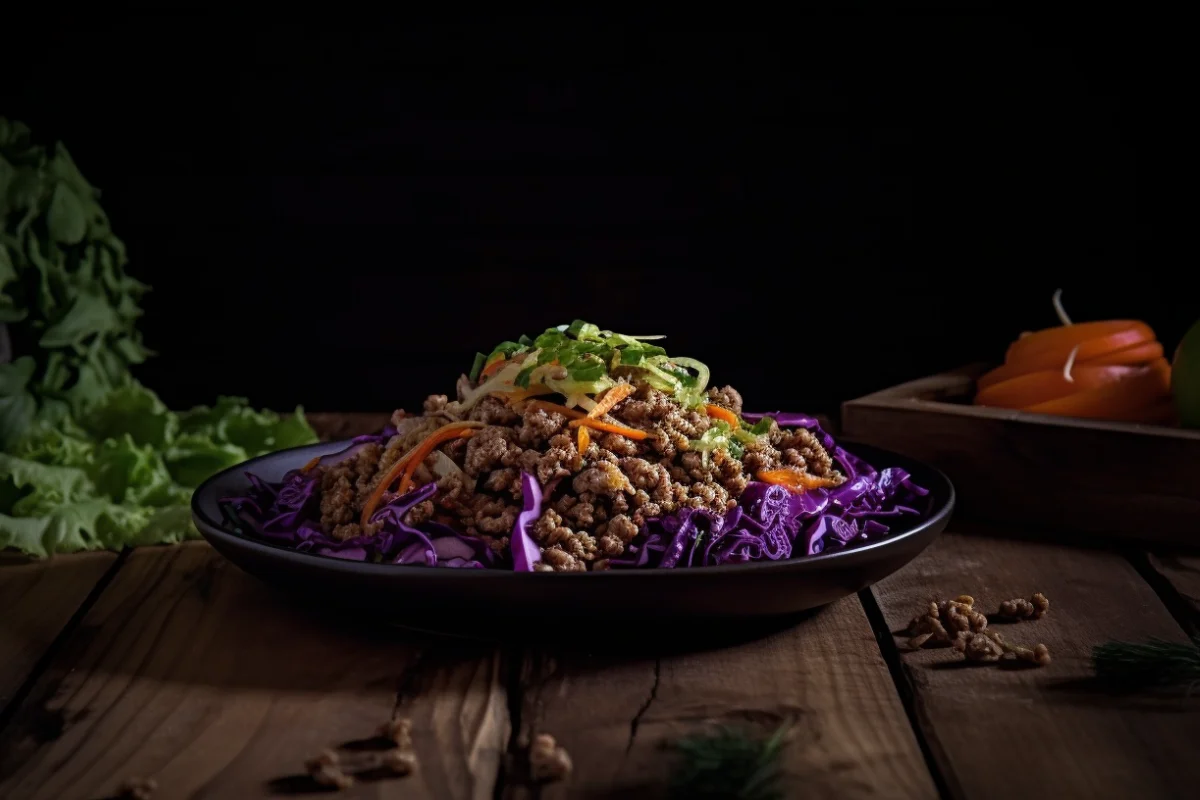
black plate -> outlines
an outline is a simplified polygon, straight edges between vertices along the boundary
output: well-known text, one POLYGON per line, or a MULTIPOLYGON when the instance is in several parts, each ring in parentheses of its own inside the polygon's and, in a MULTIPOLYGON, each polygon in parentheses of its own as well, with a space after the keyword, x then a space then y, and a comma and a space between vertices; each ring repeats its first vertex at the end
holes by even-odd
POLYGON ((243 473, 250 471, 271 482, 314 458, 347 447, 347 442, 332 442, 290 449, 262 456, 213 476, 196 490, 191 507, 199 531, 223 556, 253 575, 321 605, 381 613, 392 620, 445 631, 449 620, 469 620, 467 627, 480 631, 495 626, 528 625, 529 618, 567 617, 574 621, 592 620, 589 630, 603 636, 603 630, 664 620, 714 622, 788 616, 827 604, 864 588, 899 569, 926 547, 947 526, 955 501, 954 487, 941 472, 925 464, 876 448, 851 443, 847 448, 878 467, 899 466, 909 471, 918 484, 930 490, 931 510, 924 518, 897 518, 889 536, 810 557, 701 568, 618 570, 589 573, 516 573, 504 570, 450 569, 355 562, 295 551, 233 533, 219 511, 217 499, 242 493, 248 484, 243 473))

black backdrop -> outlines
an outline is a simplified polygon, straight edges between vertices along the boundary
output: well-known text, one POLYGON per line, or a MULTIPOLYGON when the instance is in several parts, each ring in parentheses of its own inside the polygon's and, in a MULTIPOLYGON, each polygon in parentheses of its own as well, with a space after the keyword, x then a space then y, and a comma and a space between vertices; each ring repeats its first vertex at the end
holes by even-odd
POLYGON ((49 32, 14 45, 24 66, 0 83, 0 111, 68 144, 129 247, 132 272, 156 288, 146 299, 145 338, 160 355, 139 372, 173 406, 209 401, 217 393, 247 395, 258 405, 353 411, 413 407, 426 392, 448 390, 479 348, 579 316, 625 333, 668 333, 670 351, 707 360, 717 380, 738 385, 756 407, 829 410, 851 396, 972 360, 996 357, 1018 331, 1054 324, 1050 295, 1059 285, 1077 319, 1134 316, 1150 321, 1170 348, 1199 311, 1170 278, 1161 236, 1174 223, 1157 187, 1171 172, 1169 58, 1162 31, 1129 17, 1046 17, 994 11, 949 12, 926 6, 884 15, 815 13, 764 30, 655 31, 530 20, 409 28, 331 21, 305 29, 262 23, 231 30, 228 18, 197 16, 59 17, 49 32))

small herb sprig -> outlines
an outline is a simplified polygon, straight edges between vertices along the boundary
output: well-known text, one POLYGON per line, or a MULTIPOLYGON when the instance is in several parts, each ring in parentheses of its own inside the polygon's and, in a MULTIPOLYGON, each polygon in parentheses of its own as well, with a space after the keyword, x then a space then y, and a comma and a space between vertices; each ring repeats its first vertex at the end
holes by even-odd
POLYGON ((1200 685, 1200 642, 1195 639, 1190 643, 1171 642, 1155 638, 1142 643, 1119 641, 1110 641, 1094 647, 1092 657, 1094 673, 1099 680, 1126 689, 1200 685))
POLYGON ((676 741, 672 744, 679 757, 671 782, 672 796, 680 798, 717 797, 745 800, 776 800, 783 797, 779 784, 778 759, 789 725, 783 725, 768 739, 757 738, 743 730, 726 727, 711 733, 694 735, 676 741))

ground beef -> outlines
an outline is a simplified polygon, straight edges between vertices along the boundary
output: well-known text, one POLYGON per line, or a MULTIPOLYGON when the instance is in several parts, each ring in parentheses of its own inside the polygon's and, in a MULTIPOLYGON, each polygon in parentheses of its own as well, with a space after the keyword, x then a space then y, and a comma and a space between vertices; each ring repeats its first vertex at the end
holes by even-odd
POLYGON ((483 422, 489 425, 515 425, 521 418, 507 403, 495 397, 486 396, 468 413, 468 419, 483 422))
POLYGON ((620 468, 627 477, 634 490, 642 489, 647 491, 657 500, 662 500, 670 496, 670 490, 671 476, 667 468, 660 463, 653 463, 641 458, 623 458, 620 462, 620 468))
POLYGON ((743 400, 740 394, 731 386, 726 386, 719 389, 715 387, 708 389, 709 403, 728 409, 739 415, 743 412, 743 400))
POLYGON ((592 536, 584 532, 577 532, 566 526, 562 515, 553 509, 546 509, 531 528, 531 534, 543 549, 543 558, 552 563, 557 560, 573 568, 576 562, 581 564, 593 558, 597 549, 597 542, 592 536), (559 554, 551 558, 546 555, 552 552, 559 554))
POLYGON ((415 527, 420 525, 430 520, 433 516, 435 507, 431 500, 425 500, 412 508, 406 515, 404 520, 405 524, 415 527))
POLYGON ((362 533, 357 523, 361 508, 373 489, 382 451, 379 445, 372 443, 363 447, 356 456, 324 469, 320 477, 321 491, 320 509, 322 527, 339 540, 352 538, 362 533))
MULTIPOLYGON (((486 423, 468 439, 453 439, 438 448, 463 470, 437 477, 433 471, 440 460, 431 455, 414 473, 416 486, 437 479, 438 494, 411 510, 405 520, 414 526, 436 519, 481 539, 495 552, 505 554, 512 528, 521 509, 522 473, 533 473, 543 488, 545 509, 531 530, 543 556, 538 571, 575 571, 608 568, 608 559, 624 554, 647 520, 687 507, 722 513, 734 506, 755 472, 788 466, 824 477, 839 477, 828 452, 809 430, 782 430, 772 420, 766 437, 745 445, 742 460, 721 449, 705 454, 691 450, 690 441, 701 437, 713 423, 701 410, 683 410, 669 395, 643 384, 601 419, 648 432, 645 440, 594 430, 586 453, 578 453, 576 432, 565 415, 527 405, 518 412, 498 398, 486 395, 467 409, 464 399, 474 387, 465 377, 458 382, 456 401, 439 394, 426 397, 421 417, 398 410, 391 419, 398 431, 384 446, 368 445, 356 458, 325 470, 321 477, 321 512, 324 529, 340 539, 364 534, 357 524, 364 502, 395 462, 448 420, 467 419, 486 423)), ((743 398, 731 387, 709 389, 707 400, 741 414, 743 398)))
POLYGON ((783 451, 781 455, 784 464, 803 468, 815 476, 827 477, 834 474, 834 466, 832 458, 817 438, 810 430, 801 428, 783 433, 779 445, 783 451))
POLYGON ((549 412, 539 408, 526 410, 522 417, 522 423, 518 431, 518 440, 523 447, 534 447, 542 445, 566 426, 567 420, 565 416, 554 412, 549 412))
POLYGON ((586 469, 574 478, 572 482, 573 489, 579 494, 590 493, 611 496, 621 492, 631 493, 634 491, 629 479, 623 474, 619 467, 607 461, 601 461, 594 466, 586 469))
POLYGON ((760 471, 777 469, 780 465, 780 453, 776 448, 765 442, 746 443, 742 460, 746 472, 752 475, 760 471))
POLYGON ((515 438, 514 432, 509 428, 498 426, 489 426, 476 432, 468 441, 463 469, 470 476, 478 476, 502 466, 502 460, 508 452, 510 441, 515 438))
POLYGON ((483 485, 486 490, 499 493, 508 492, 518 499, 521 495, 520 484, 520 472, 515 467, 506 467, 490 472, 483 485))

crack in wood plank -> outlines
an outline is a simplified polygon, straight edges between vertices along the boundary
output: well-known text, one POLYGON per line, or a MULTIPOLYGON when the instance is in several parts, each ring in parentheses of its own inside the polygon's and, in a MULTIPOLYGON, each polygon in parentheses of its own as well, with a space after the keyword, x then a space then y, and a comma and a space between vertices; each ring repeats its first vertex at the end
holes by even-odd
POLYGON ((706 630, 704 638, 685 642, 654 636, 630 650, 607 644, 593 652, 559 646, 529 653, 520 724, 513 736, 526 743, 539 733, 551 734, 571 755, 575 768, 568 781, 536 788, 513 780, 505 788, 505 798, 616 797, 627 799, 662 797, 675 761, 667 745, 680 737, 729 724, 767 737, 788 721, 793 726, 780 754, 789 797, 799 785, 814 796, 930 798, 938 796, 858 598, 850 596, 821 610, 773 627, 739 626, 737 637, 706 630), (545 666, 553 652, 554 670, 545 666))
POLYGON ((628 742, 625 749, 626 755, 632 750, 635 742, 639 726, 643 717, 656 699, 661 679, 661 670, 662 662, 661 657, 656 657, 654 661, 653 680, 648 696, 631 720, 630 725, 628 742))
POLYGON ((4 608, 4 624, 0 629, 0 650, 6 654, 0 661, 0 732, 5 728, 46 667, 65 641, 76 629, 124 563, 128 550, 118 553, 104 552, 55 557, 41 561, 5 557, 0 565, 0 608, 4 608))

